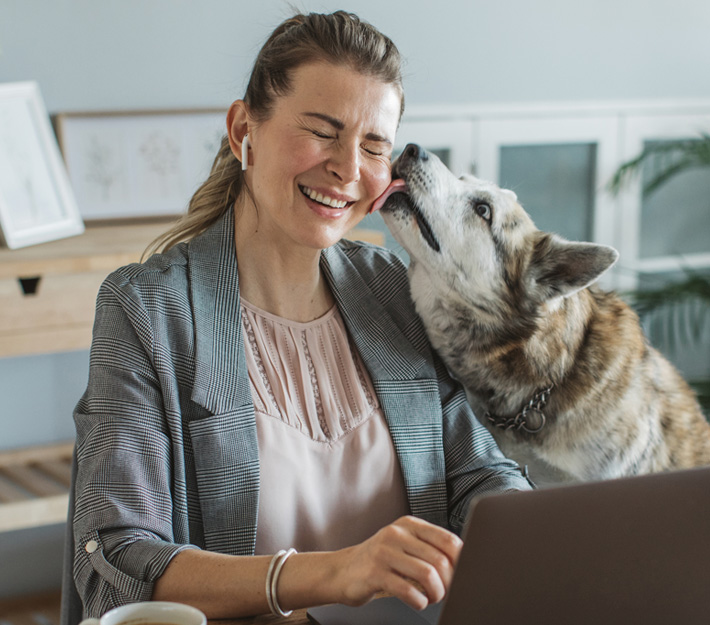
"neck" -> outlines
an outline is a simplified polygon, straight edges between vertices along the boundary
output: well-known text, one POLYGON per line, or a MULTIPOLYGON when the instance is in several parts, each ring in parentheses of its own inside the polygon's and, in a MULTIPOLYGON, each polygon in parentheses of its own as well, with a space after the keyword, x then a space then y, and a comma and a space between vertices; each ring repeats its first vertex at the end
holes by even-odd
POLYGON ((335 303, 327 282, 320 269, 321 250, 284 245, 269 237, 263 228, 259 229, 243 210, 235 218, 235 239, 241 296, 255 306, 278 316, 298 322, 309 322, 325 314, 335 303))

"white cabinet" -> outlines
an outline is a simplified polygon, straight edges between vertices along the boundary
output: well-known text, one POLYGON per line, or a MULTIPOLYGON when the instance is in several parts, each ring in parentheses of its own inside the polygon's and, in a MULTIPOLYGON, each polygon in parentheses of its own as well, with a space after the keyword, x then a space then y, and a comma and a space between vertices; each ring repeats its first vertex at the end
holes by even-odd
MULTIPOLYGON (((478 142, 476 147, 478 176, 495 182, 516 192, 522 204, 540 229, 554 232, 572 240, 586 240, 617 246, 616 200, 606 188, 617 166, 619 154, 617 119, 612 115, 603 116, 548 114, 541 113, 536 115, 495 118, 482 117, 479 123, 478 142)), ((609 289, 617 285, 614 270, 605 276, 609 289)))
MULTIPOLYGON (((620 248, 625 268, 623 287, 627 289, 657 289, 686 278, 689 271, 700 271, 710 276, 710 167, 692 169, 674 176, 653 192, 644 192, 644 186, 660 168, 679 159, 678 152, 651 159, 645 164, 641 175, 632 179, 619 196, 623 237, 620 248)), ((710 326, 707 322, 710 311, 690 306, 677 307, 675 317, 664 311, 648 316, 646 327, 651 343, 669 356, 689 380, 710 380, 710 326)), ((638 155, 644 148, 657 143, 678 140, 697 140, 702 132, 710 133, 710 109, 703 112, 645 114, 625 117, 623 124, 623 159, 628 160, 638 155)))
MULTIPOLYGON (((710 268, 710 170, 706 168, 680 174, 652 193, 643 193, 643 184, 662 163, 657 159, 645 165, 643 174, 632 179, 619 195, 623 237, 620 243, 625 265, 631 269, 624 286, 635 288, 643 274, 680 271, 684 268, 710 268)), ((657 142, 681 139, 698 139, 702 132, 710 132, 710 109, 703 114, 692 113, 629 115, 623 117, 623 146, 621 160, 626 161, 635 157, 648 145, 657 142)))

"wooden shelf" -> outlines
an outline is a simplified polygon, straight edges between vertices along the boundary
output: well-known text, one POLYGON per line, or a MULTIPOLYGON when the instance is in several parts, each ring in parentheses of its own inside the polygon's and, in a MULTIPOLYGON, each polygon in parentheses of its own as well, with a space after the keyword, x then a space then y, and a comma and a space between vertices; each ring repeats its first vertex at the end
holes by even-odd
POLYGON ((67 514, 68 496, 71 480, 71 470, 73 442, 0 452, 0 532, 4 532, 65 522, 67 514))
POLYGON ((89 272, 94 271, 110 271, 122 265, 138 261, 147 245, 170 227, 170 223, 161 222, 93 224, 87 226, 84 234, 15 250, 0 249, 0 279, 89 272))
MULTIPOLYGON (((0 249, 0 357, 89 349, 97 292, 106 275, 120 266, 139 261, 146 247, 169 227, 169 223, 163 222, 99 225, 88 226, 82 235, 16 250, 0 249)), ((384 233, 356 228, 347 237, 382 245, 384 241, 384 233)))

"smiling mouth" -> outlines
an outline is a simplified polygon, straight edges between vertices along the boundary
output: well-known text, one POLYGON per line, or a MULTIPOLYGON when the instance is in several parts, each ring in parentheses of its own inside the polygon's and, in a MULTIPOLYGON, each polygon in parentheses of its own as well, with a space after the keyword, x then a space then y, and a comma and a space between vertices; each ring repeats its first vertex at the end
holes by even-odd
POLYGON ((339 200, 324 195, 304 185, 299 185, 299 189, 304 196, 329 208, 342 209, 350 205, 354 204, 354 202, 339 200))

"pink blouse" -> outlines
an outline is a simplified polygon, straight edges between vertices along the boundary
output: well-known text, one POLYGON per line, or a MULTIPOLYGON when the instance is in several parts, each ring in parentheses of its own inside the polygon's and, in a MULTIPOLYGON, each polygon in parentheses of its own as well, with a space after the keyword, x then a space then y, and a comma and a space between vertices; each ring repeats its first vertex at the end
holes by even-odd
POLYGON ((255 554, 268 554, 291 547, 304 551, 337 549, 363 541, 385 525, 409 512, 401 470, 384 417, 367 372, 356 349, 352 345, 336 305, 321 318, 308 323, 292 322, 259 309, 242 299, 242 322, 245 333, 246 357, 256 417, 261 477, 255 554))

